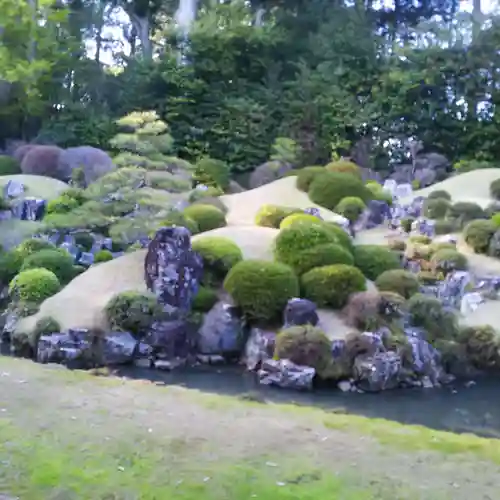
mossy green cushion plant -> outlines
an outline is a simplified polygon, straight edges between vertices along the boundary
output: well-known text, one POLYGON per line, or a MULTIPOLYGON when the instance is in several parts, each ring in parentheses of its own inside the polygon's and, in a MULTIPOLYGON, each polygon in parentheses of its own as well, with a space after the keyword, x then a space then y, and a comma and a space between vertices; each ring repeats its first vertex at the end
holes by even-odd
POLYGON ((451 201, 452 197, 451 196, 447 191, 443 190, 435 190, 428 195, 427 199, 444 199, 450 201, 451 201))
POLYGON ((267 204, 261 207, 258 211, 255 217, 255 224, 259 226, 265 227, 269 227, 278 229, 282 221, 289 216, 293 214, 305 214, 302 210, 294 208, 267 204))
POLYGON ((348 174, 353 176, 361 180, 362 177, 361 170, 358 165, 353 162, 348 160, 341 159, 332 162, 326 165, 325 169, 330 172, 337 173, 348 174))
POLYGON ((199 228, 200 232, 210 231, 227 225, 225 214, 219 209, 211 205, 195 204, 197 205, 192 205, 183 210, 185 216, 195 221, 199 228))
POLYGON ((113 255, 111 251, 104 249, 102 249, 96 253, 94 259, 94 263, 98 263, 105 262, 113 260, 113 255))
POLYGON ((362 273, 356 268, 352 266, 343 264, 339 264, 314 268, 301 276, 301 287, 303 291, 303 295, 314 302, 319 306, 329 306, 335 309, 339 309, 345 306, 349 297, 352 293, 359 292, 366 290, 366 280, 362 273))
POLYGON ((406 233, 410 233, 412 225, 415 220, 415 218, 410 217, 406 217, 401 219, 400 223, 402 230, 406 232, 406 233))
POLYGON ((431 219, 440 219, 445 217, 451 206, 451 202, 449 200, 442 198, 428 198, 424 201, 423 208, 423 214, 427 217, 431 219))
POLYGON ((202 284, 209 287, 219 286, 224 280, 227 274, 234 265, 243 260, 243 255, 238 245, 228 238, 220 237, 211 237, 207 236, 192 242, 192 246, 193 250, 199 253, 203 260, 203 271, 202 284))
POLYGON ((21 170, 19 162, 15 159, 11 157, 2 155, 0 158, 0 176, 21 174, 21 170))
POLYGON ((284 264, 258 260, 246 260, 238 263, 230 270, 224 282, 224 288, 232 297, 236 305, 240 307, 245 316, 250 320, 259 323, 273 323, 281 320, 284 309, 289 299, 299 296, 299 285, 298 278, 290 267, 284 264))
POLYGON ((400 258, 399 258, 398 254, 383 246, 373 245, 359 245, 354 247, 353 255, 355 264, 366 277, 371 280, 376 280, 379 275, 386 271, 401 268, 400 258))
POLYGON ((393 292, 407 299, 419 292, 419 281, 415 274, 402 269, 394 269, 386 271, 379 275, 375 282, 376 287, 380 291, 393 292))
POLYGON ((153 323, 161 313, 162 309, 155 295, 151 293, 144 293, 133 291, 127 291, 119 294, 113 297, 107 304, 105 308, 105 312, 106 318, 111 328, 116 331, 124 331, 129 332, 137 338, 141 338, 146 334, 153 323))
POLYGON ((367 207, 364 201, 357 197, 349 196, 342 199, 339 203, 335 209, 335 212, 345 217, 350 221, 353 222, 357 221, 360 216, 367 207))
POLYGON ((21 272, 28 269, 43 268, 53 272, 57 277, 61 284, 68 284, 74 277, 74 259, 67 251, 60 249, 45 249, 30 255, 25 259, 21 268, 21 272))
POLYGON ((198 224, 191 218, 187 216, 183 213, 176 211, 170 211, 164 219, 160 222, 159 227, 168 227, 172 226, 183 227, 187 228, 191 233, 193 235, 198 234, 200 231, 198 224))
POLYGON ((310 199, 315 203, 328 209, 333 211, 340 201, 347 196, 357 197, 366 202, 373 198, 371 191, 355 176, 344 173, 339 173, 325 172, 315 177, 310 186, 308 193, 310 199))
POLYGON ((454 249, 443 248, 433 253, 431 260, 431 264, 434 272, 446 274, 454 270, 466 270, 468 266, 468 261, 466 256, 454 249))
POLYGON ((316 267, 319 267, 336 264, 341 264, 354 265, 354 260, 352 254, 339 244, 331 243, 327 244, 317 245, 302 251, 298 254, 294 260, 294 269, 299 276, 316 267))
POLYGON ((9 286, 9 293, 15 300, 37 304, 41 303, 46 299, 58 293, 61 288, 61 285, 57 277, 53 272, 43 268, 35 268, 22 271, 14 277, 9 286))
POLYGON ((228 164, 220 160, 207 157, 201 159, 196 163, 193 178, 196 183, 204 185, 208 187, 220 188, 222 190, 227 189, 230 179, 230 170, 228 164))
POLYGON ((94 239, 92 235, 88 232, 79 232, 74 235, 75 244, 79 246, 85 251, 90 251, 94 243, 94 239))
POLYGON ((14 249, 23 260, 30 255, 36 252, 47 249, 51 249, 54 250, 58 248, 55 245, 48 241, 41 239, 36 238, 32 238, 24 241, 14 249))
POLYGON ((354 247, 352 239, 350 235, 338 224, 334 222, 325 221, 324 225, 328 230, 331 233, 335 236, 338 241, 338 243, 348 250, 351 254, 354 247))
POLYGON ((309 166, 303 168, 299 170, 297 174, 296 185, 297 189, 304 192, 308 192, 310 184, 317 175, 325 172, 325 168, 320 166, 309 166))
POLYGON ((452 219, 456 221, 459 227, 463 227, 467 222, 477 219, 487 219, 487 215, 485 210, 479 205, 475 203, 471 202, 458 202, 450 206, 450 207, 446 214, 446 218, 452 219))
POLYGON ((490 220, 473 220, 466 225, 463 232, 465 242, 477 253, 486 253, 488 249, 491 239, 497 230, 497 226, 490 220))
POLYGON ((305 213, 296 213, 286 217, 286 218, 282 220, 279 226, 280 230, 286 228, 290 226, 296 222, 316 223, 321 222, 321 219, 313 215, 305 213))
POLYGON ((200 286, 192 304, 192 310, 196 312, 206 313, 210 311, 214 305, 218 302, 218 296, 216 291, 210 288, 200 286))
POLYGON ((63 214, 71 212, 74 209, 81 205, 76 199, 63 195, 59 196, 59 197, 49 201, 47 205, 46 215, 55 214, 63 214))
POLYGON ((459 343, 465 347, 466 356, 475 367, 481 370, 496 370, 500 369, 500 335, 491 325, 480 325, 461 328, 457 339, 459 343))

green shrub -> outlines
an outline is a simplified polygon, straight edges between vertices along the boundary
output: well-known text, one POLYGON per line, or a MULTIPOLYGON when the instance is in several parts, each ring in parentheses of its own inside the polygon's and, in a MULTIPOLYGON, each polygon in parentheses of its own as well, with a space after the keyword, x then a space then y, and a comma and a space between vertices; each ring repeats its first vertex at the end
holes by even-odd
POLYGON ((74 238, 75 244, 79 246, 85 251, 90 251, 94 243, 94 239, 92 235, 90 233, 86 232, 79 232, 75 234, 74 233, 74 238))
POLYGON ((467 257, 454 249, 440 249, 432 255, 431 260, 432 267, 435 272, 441 272, 446 275, 449 272, 453 270, 466 270, 468 266, 467 257))
POLYGON ((309 166, 299 170, 297 175, 296 184, 297 189, 304 192, 308 192, 310 185, 315 177, 316 176, 325 172, 325 168, 320 166, 309 166))
POLYGON ((205 190, 199 189, 195 189, 191 192, 189 196, 188 201, 192 203, 201 200, 205 198, 212 198, 220 196, 224 194, 224 192, 221 188, 217 187, 209 187, 205 190))
POLYGON ((228 210, 226 206, 220 198, 216 197, 205 197, 191 203, 194 205, 200 205, 198 204, 206 205, 210 205, 220 210, 225 214, 227 214, 228 210))
POLYGON ((419 235, 413 235, 409 237, 408 241, 411 243, 426 245, 430 244, 432 242, 432 238, 429 237, 425 235, 417 234, 419 235))
POLYGON ((10 282, 19 272, 21 268, 23 263, 23 258, 16 250, 12 250, 7 252, 0 254, 0 282, 3 286, 7 286, 10 282))
POLYGON ((0 156, 0 176, 22 174, 19 162, 15 159, 11 157, 7 156, 0 156))
POLYGON ((230 170, 228 164, 222 161, 210 158, 201 158, 196 164, 193 179, 197 184, 201 184, 210 187, 220 188, 223 190, 227 189, 230 179, 230 170))
POLYGON ((354 247, 353 242, 349 234, 338 224, 334 222, 328 222, 324 221, 324 227, 332 234, 333 234, 338 241, 338 243, 348 250, 351 254, 354 247))
POLYGON ((441 198, 428 198, 424 201, 423 208, 423 212, 424 216, 433 219, 441 219, 445 217, 449 210, 451 206, 451 204, 449 200, 441 198))
POLYGON ((322 222, 319 218, 313 215, 305 213, 297 213, 290 215, 283 219, 279 226, 279 229, 283 229, 288 227, 292 225, 293 223, 298 222, 312 223, 314 224, 322 222))
POLYGON ((168 227, 172 226, 183 227, 187 228, 191 233, 192 235, 199 234, 200 230, 197 223, 194 220, 182 213, 177 211, 171 211, 160 223, 159 227, 168 227))
POLYGON ((392 269, 394 270, 385 271, 376 278, 375 285, 379 291, 394 292, 407 299, 419 292, 419 282, 416 276, 412 273, 408 271, 400 269, 392 269))
POLYGON ((452 197, 451 196, 447 191, 443 190, 435 190, 428 195, 427 199, 444 199, 450 201, 451 201, 452 197))
POLYGON ((243 255, 238 245, 228 238, 220 237, 209 237, 207 236, 192 242, 192 246, 193 250, 199 253, 203 260, 203 273, 202 284, 209 287, 218 286, 223 282, 227 274, 234 265, 243 260, 243 255))
POLYGON ((39 251, 48 249, 52 250, 56 250, 57 248, 55 245, 48 241, 36 238, 32 238, 24 241, 14 249, 23 260, 30 255, 39 251))
POLYGON ((366 282, 365 278, 361 272, 353 266, 342 264, 338 264, 313 268, 301 277, 301 286, 305 297, 313 301, 320 307, 325 306, 329 306, 335 309, 339 309, 345 306, 349 297, 352 293, 359 292, 366 290, 366 282))
POLYGON ((61 196, 64 196, 68 198, 76 200, 79 204, 80 205, 84 203, 89 200, 89 199, 85 190, 80 188, 75 187, 71 187, 69 188, 64 190, 61 194, 61 196))
POLYGON ((364 201, 357 197, 348 196, 342 199, 336 207, 335 212, 343 216, 352 222, 357 221, 360 216, 366 208, 364 201))
POLYGON ((216 291, 210 288, 205 287, 201 286, 198 291, 193 301, 192 306, 192 310, 196 312, 206 313, 209 312, 218 301, 218 296, 216 291))
POLYGON ((86 271, 87 269, 86 267, 79 265, 74 265, 73 268, 73 278, 74 278, 79 275, 86 271))
POLYGON ((281 230, 275 240, 274 249, 274 255, 276 260, 290 266, 296 270, 303 265, 301 255, 302 251, 324 244, 333 244, 338 242, 335 236, 321 224, 313 224, 306 222, 297 222, 292 225, 281 230))
POLYGON ((496 227, 499 228, 500 228, 500 213, 496 213, 498 214, 494 214, 491 218, 491 220, 496 227))
POLYGON ((63 214, 71 212, 74 209, 81 205, 76 199, 63 195, 59 196, 59 197, 49 201, 47 205, 46 215, 55 214, 63 214))
POLYGON ((454 164, 453 167, 459 174, 472 171, 480 169, 493 168, 498 168, 498 164, 487 161, 471 159, 472 160, 462 159, 454 164))
POLYGON ((485 212, 487 217, 491 217, 495 214, 500 213, 500 201, 495 201, 491 203, 485 208, 485 212))
POLYGON ((489 325, 475 326, 465 327, 460 330, 458 338, 459 343, 465 346, 466 356, 475 367, 481 370, 497 369, 500 368, 500 335, 496 332, 494 328, 489 325))
POLYGON ((94 259, 94 263, 98 263, 105 262, 113 260, 113 257, 112 252, 106 249, 102 249, 95 254, 94 259))
POLYGON ((354 176, 349 174, 341 173, 324 172, 313 179, 308 192, 310 199, 315 203, 328 209, 333 211, 340 201, 346 197, 357 197, 366 202, 372 198, 370 190, 363 184, 361 180, 354 176))
POLYGON ((319 376, 323 377, 329 372, 329 368, 332 362, 331 347, 331 342, 325 333, 319 328, 308 325, 302 325, 298 326, 293 326, 280 331, 276 337, 274 353, 274 359, 287 359, 298 365, 307 366, 314 368, 319 376))
MULTIPOLYGON (((386 202, 390 207, 392 205, 394 201, 393 199, 393 195, 389 192, 380 187, 375 188, 373 184, 369 185, 367 184, 368 189, 372 192, 372 197, 374 200, 386 202)), ((379 186, 378 183, 377 186, 379 186)))
POLYGON ((73 268, 74 260, 72 256, 67 251, 59 249, 47 249, 45 250, 41 250, 30 255, 23 262, 21 269, 23 271, 30 269, 44 268, 54 273, 61 284, 66 284, 72 280, 74 276, 74 272, 73 268))
POLYGON ((490 184, 490 191, 491 197, 497 200, 500 200, 500 179, 497 179, 490 184))
POLYGON ((53 333, 59 333, 61 330, 60 324, 53 318, 49 316, 39 318, 31 332, 15 331, 11 334, 11 347, 15 355, 25 357, 32 358, 36 358, 37 349, 39 340, 42 335, 49 335, 53 333))
POLYGON ((435 234, 440 235, 449 234, 457 231, 459 228, 456 221, 451 219, 441 219, 435 221, 435 234))
POLYGON ((450 207, 446 215, 447 218, 456 219, 458 224, 462 227, 468 222, 472 220, 479 219, 486 219, 487 217, 486 212, 478 204, 470 202, 457 202, 450 207))
POLYGON ((356 177, 361 180, 362 177, 361 170, 358 165, 351 161, 345 160, 338 160, 330 163, 326 165, 325 169, 330 172, 337 173, 348 174, 356 177))
POLYGON ((451 250, 456 250, 456 244, 451 242, 434 242, 429 245, 429 249, 431 254, 431 256, 435 254, 437 252, 444 249, 451 250))
POLYGON ((247 318, 254 321, 266 323, 280 320, 288 300, 299 295, 299 285, 297 277, 291 268, 285 264, 256 260, 246 260, 238 263, 230 270, 224 282, 224 289, 228 292, 247 318))
POLYGON ((134 291, 127 291, 114 296, 107 304, 105 308, 105 316, 112 330, 129 332, 137 338, 143 337, 148 331, 155 320, 160 314, 162 309, 155 295, 151 293, 142 293, 134 291))
POLYGON ((372 245, 359 245, 354 247, 354 253, 353 251, 355 265, 367 278, 373 281, 381 274, 386 271, 394 269, 399 269, 401 266, 399 256, 394 252, 384 246, 372 245))
POLYGON ((354 260, 352 254, 345 248, 338 244, 327 244, 317 245, 302 251, 297 255, 294 264, 294 269, 299 276, 313 268, 336 264, 354 265, 354 260))
POLYGON ((211 205, 206 205, 201 204, 197 205, 192 205, 183 210, 185 216, 195 221, 201 232, 206 232, 218 228, 223 227, 227 225, 225 215, 222 211, 211 205))
POLYGON ((400 222, 401 226, 402 229, 407 233, 411 232, 411 227, 413 223, 415 220, 415 218, 409 217, 405 217, 407 218, 402 218, 400 222))
POLYGON ((437 274, 430 271, 420 271, 417 273, 417 277, 420 283, 424 285, 432 285, 436 284, 439 280, 439 276, 437 274))
POLYGON ((493 222, 488 220, 473 220, 466 225, 463 233, 465 242, 477 253, 486 253, 488 249, 490 241, 497 229, 497 228, 493 222))
POLYGON ((289 216, 293 214, 305 214, 302 210, 294 208, 280 206, 274 205, 263 205, 258 211, 255 218, 255 224, 259 226, 265 227, 269 227, 278 229, 282 221, 289 216))
POLYGON ((57 277, 52 271, 42 268, 33 268, 22 271, 14 277, 9 286, 9 291, 12 297, 19 301, 28 302, 36 304, 40 304, 46 299, 59 292, 61 286, 57 277))

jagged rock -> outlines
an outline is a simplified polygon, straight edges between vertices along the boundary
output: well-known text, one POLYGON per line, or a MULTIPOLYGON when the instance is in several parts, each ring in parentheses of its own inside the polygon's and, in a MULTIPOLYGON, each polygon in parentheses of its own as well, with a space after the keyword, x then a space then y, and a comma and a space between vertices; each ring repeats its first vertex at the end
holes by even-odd
POLYGON ((243 345, 243 332, 241 319, 236 313, 236 309, 232 305, 222 302, 218 302, 213 307, 205 316, 201 327, 198 333, 197 346, 197 351, 201 354, 209 355, 220 354, 230 354, 239 353, 243 345))
POLYGON ((189 357, 195 355, 196 351, 197 332, 193 324, 184 319, 178 319, 176 320, 163 320, 155 322, 148 333, 143 340, 144 343, 151 346, 156 357, 171 361, 179 359, 185 360, 189 357))
POLYGON ((372 355, 365 355, 357 356, 354 362, 353 373, 358 387, 364 391, 369 392, 379 392, 383 390, 396 388, 400 382, 400 374, 402 366, 402 360, 400 355, 390 350, 385 352, 378 352, 372 355))
POLYGON ((132 361, 137 349, 139 342, 128 332, 109 332, 102 338, 102 363, 106 365, 126 364, 132 361))
POLYGON ((14 216, 15 217, 21 220, 36 221, 41 220, 45 213, 47 202, 44 200, 31 197, 27 197, 17 203, 14 207, 12 211, 14 216))
POLYGON ((7 199, 12 198, 16 198, 20 196, 24 193, 24 185, 21 183, 13 180, 9 180, 5 185, 3 189, 3 197, 7 199))
POLYGON ((185 313, 190 309, 192 301, 197 292, 202 272, 202 258, 191 249, 190 232, 184 227, 166 227, 158 230, 155 236, 148 246, 148 250, 145 260, 145 279, 148 289, 155 293, 160 303, 164 306, 164 310, 169 313, 185 313))
POLYGON ((260 383, 264 385, 275 385, 282 388, 301 390, 311 390, 315 373, 315 369, 310 367, 296 365, 289 360, 268 360, 263 362, 261 368, 258 372, 258 378, 260 383))
POLYGON ((377 200, 370 200, 367 206, 368 214, 368 218, 367 225, 373 227, 382 224, 387 219, 391 218, 391 211, 389 206, 386 202, 377 200))
POLYGON ((254 327, 251 330, 245 346, 244 361, 248 370, 252 371, 258 368, 262 362, 273 357, 276 336, 275 332, 261 330, 261 329, 254 327))
POLYGON ((307 299, 293 298, 288 301, 284 314, 284 327, 286 328, 291 326, 308 324, 315 326, 319 323, 319 318, 317 312, 317 307, 315 303, 307 299))

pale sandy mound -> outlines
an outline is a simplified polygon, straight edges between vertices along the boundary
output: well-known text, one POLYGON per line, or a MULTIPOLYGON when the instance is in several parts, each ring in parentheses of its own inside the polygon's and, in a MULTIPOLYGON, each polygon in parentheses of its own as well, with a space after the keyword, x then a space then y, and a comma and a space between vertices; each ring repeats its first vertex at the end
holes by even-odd
POLYGON ((434 191, 439 190, 445 190, 451 195, 454 202, 459 201, 465 201, 474 202, 485 208, 492 201, 489 190, 491 182, 500 178, 500 169, 481 169, 457 175, 429 187, 414 192, 414 196, 427 196, 434 191))
POLYGON ((390 239, 403 239, 401 235, 395 231, 390 231, 387 227, 383 226, 379 226, 369 230, 359 231, 356 235, 354 242, 357 245, 387 245, 390 239))
POLYGON ((262 206, 268 204, 285 206, 295 208, 304 209, 310 207, 318 208, 322 217, 326 220, 332 221, 339 220, 339 216, 332 212, 313 203, 305 193, 297 189, 295 185, 296 181, 296 177, 286 177, 260 187, 240 193, 219 197, 228 208, 228 213, 226 217, 229 225, 255 225, 255 215, 262 206))
POLYGON ((0 190, 10 180, 12 180, 23 184, 25 188, 25 194, 21 197, 34 197, 47 200, 50 200, 57 197, 63 191, 70 187, 65 183, 59 180, 47 177, 34 175, 27 175, 21 174, 19 175, 14 175, 0 176, 0 190))

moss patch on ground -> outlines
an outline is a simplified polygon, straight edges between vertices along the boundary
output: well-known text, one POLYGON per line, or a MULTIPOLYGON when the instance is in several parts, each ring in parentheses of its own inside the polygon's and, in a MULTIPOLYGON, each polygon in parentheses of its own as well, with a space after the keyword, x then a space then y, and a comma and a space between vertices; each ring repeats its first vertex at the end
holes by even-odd
POLYGON ((2 189, 7 183, 10 180, 23 184, 25 188, 25 191, 21 198, 28 197, 35 197, 47 200, 53 199, 59 196, 59 194, 70 187, 67 184, 61 181, 47 177, 42 176, 18 174, 19 175, 14 175, 0 176, 0 189, 2 189))

